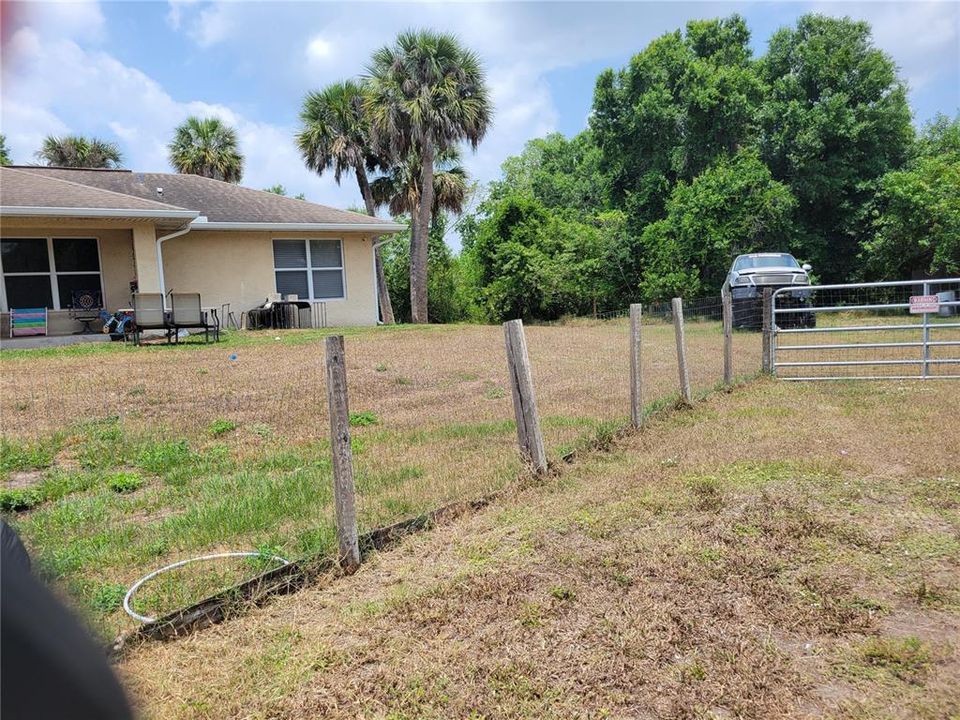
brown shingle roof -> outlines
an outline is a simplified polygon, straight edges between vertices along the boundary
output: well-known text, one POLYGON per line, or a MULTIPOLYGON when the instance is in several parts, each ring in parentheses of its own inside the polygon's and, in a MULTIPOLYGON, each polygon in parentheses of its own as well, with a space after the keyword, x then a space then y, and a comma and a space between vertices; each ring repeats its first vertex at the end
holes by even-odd
POLYGON ((60 208, 133 211, 138 214, 155 212, 157 217, 184 215, 184 208, 150 199, 137 197, 66 180, 58 177, 34 173, 26 170, 6 167, 0 169, 0 206, 7 208, 60 208))
POLYGON ((244 187, 238 185, 194 175, 163 173, 142 173, 125 170, 82 170, 61 168, 29 167, 21 170, 37 176, 63 179, 145 200, 157 201, 161 196, 156 189, 163 188, 162 201, 183 208, 196 210, 210 222, 282 224, 292 223, 313 224, 346 224, 359 226, 382 226, 387 222, 382 219, 244 187))

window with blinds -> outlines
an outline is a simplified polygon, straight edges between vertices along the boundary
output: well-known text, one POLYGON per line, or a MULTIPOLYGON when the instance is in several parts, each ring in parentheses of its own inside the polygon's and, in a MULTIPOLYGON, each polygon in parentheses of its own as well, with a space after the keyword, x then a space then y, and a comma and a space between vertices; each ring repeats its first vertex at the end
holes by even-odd
POLYGON ((282 295, 297 295, 300 299, 315 300, 345 299, 345 284, 343 260, 342 241, 338 239, 295 240, 274 239, 273 244, 275 267, 276 289, 282 295))

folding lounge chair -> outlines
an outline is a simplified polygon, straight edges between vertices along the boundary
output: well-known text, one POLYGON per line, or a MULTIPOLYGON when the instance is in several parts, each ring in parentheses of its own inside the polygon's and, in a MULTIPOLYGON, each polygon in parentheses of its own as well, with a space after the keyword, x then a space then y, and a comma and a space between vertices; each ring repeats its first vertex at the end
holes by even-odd
POLYGON ((169 342, 172 330, 164 310, 163 297, 160 293, 135 293, 133 297, 134 315, 134 341, 138 346, 141 342, 142 330, 164 330, 167 342, 169 342))
POLYGON ((205 341, 209 342, 210 332, 213 331, 215 341, 219 342, 219 318, 212 312, 212 322, 207 313, 201 309, 201 297, 199 293, 171 293, 171 320, 170 325, 175 343, 178 341, 177 335, 179 329, 203 329, 205 333, 205 341))
POLYGON ((43 335, 47 335, 47 308, 10 309, 10 337, 22 336, 43 335))

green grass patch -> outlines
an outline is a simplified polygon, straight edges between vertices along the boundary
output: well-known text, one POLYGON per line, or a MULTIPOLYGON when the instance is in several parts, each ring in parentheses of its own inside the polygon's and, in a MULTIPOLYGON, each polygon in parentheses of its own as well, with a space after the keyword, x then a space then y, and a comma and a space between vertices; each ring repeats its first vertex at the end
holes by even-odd
POLYGON ((352 427, 365 427, 378 424, 379 422, 377 415, 371 411, 359 411, 349 413, 349 422, 352 427))
POLYGON ((216 419, 209 425, 207 429, 210 435, 214 437, 218 437, 236 430, 238 426, 236 422, 225 419, 216 419))
POLYGON ((91 600, 92 607, 99 612, 105 614, 112 612, 120 608, 127 591, 126 586, 114 583, 104 583, 97 587, 93 592, 91 600))
POLYGON ((879 637, 867 639, 859 648, 859 654, 862 664, 885 669, 899 679, 911 682, 916 681, 933 661, 929 648, 918 638, 911 636, 902 638, 879 637))
POLYGON ((133 492, 141 488, 145 484, 143 479, 138 473, 125 472, 121 472, 110 475, 106 481, 107 487, 117 493, 128 493, 133 492))
POLYGON ((5 475, 11 472, 46 468, 50 466, 61 444, 60 436, 53 436, 42 440, 32 442, 20 441, 12 439, 0 438, 0 473, 5 475))
POLYGON ((191 457, 191 450, 186 440, 173 440, 169 441, 151 441, 144 443, 136 459, 136 466, 147 472, 158 475, 162 475, 190 461, 191 457))

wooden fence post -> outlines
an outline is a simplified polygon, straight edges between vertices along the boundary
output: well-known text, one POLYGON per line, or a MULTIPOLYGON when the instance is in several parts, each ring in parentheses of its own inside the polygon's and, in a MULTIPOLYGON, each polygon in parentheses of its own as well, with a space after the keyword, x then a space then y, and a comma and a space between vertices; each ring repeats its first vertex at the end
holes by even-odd
POLYGON ((525 461, 530 463, 536 475, 545 473, 548 468, 539 419, 522 321, 518 319, 504 323, 506 351, 510 377, 520 451, 525 461))
POLYGON ((335 519, 339 546, 340 562, 349 571, 356 569, 360 562, 350 428, 345 361, 344 336, 328 336, 325 340, 327 383, 333 475, 333 486, 335 506, 335 519))
POLYGON ((683 307, 683 303, 681 298, 673 298, 672 303, 672 310, 675 328, 678 362, 681 397, 683 402, 688 405, 692 405, 692 398, 688 370, 686 360, 686 354, 684 328, 683 307))
POLYGON ((728 386, 732 385, 733 381, 733 352, 732 331, 733 325, 732 300, 730 290, 725 282, 721 290, 722 310, 724 345, 724 384, 728 386))
POLYGON ((772 289, 768 287, 763 289, 762 316, 762 371, 769 374, 773 372, 772 361, 772 289))
POLYGON ((634 428, 638 428, 642 425, 643 419, 641 358, 642 304, 630 304, 630 371, 631 423, 634 428))

